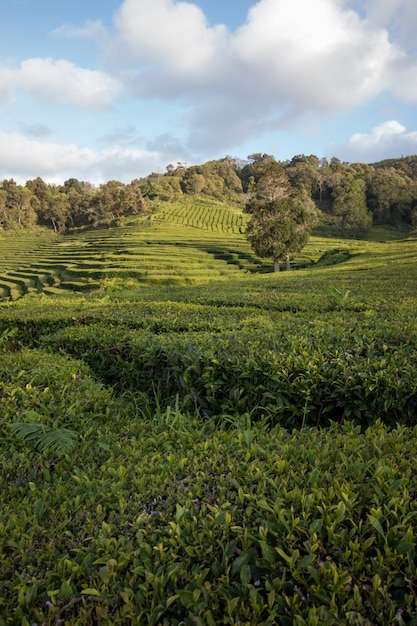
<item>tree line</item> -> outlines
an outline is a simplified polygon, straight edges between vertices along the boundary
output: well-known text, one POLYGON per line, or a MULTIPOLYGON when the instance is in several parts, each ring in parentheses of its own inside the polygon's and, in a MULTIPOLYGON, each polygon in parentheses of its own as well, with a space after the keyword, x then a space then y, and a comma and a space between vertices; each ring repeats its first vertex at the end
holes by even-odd
POLYGON ((169 164, 164 173, 156 172, 127 184, 113 180, 96 187, 89 183, 72 178, 59 185, 46 184, 40 176, 19 186, 13 179, 0 181, 0 228, 5 230, 46 226, 58 233, 64 233, 74 228, 95 227, 104 222, 118 224, 123 217, 154 211, 163 202, 177 201, 183 197, 209 196, 220 201, 239 203, 251 214, 261 209, 259 203, 273 203, 285 197, 286 213, 300 210, 301 204, 309 217, 313 216, 333 234, 343 237, 355 237, 366 231, 371 225, 389 225, 410 230, 417 228, 417 155, 371 164, 342 162, 336 156, 328 161, 314 156, 298 155, 287 161, 276 161, 272 155, 252 154, 244 161, 229 156, 199 165, 189 166, 185 163, 169 164))

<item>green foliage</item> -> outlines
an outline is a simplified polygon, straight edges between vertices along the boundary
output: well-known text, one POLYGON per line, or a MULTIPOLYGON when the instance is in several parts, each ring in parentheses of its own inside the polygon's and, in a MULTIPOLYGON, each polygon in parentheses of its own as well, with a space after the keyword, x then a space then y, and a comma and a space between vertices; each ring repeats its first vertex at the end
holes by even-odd
POLYGON ((272 257, 277 270, 282 259, 288 259, 300 251, 307 243, 309 236, 309 229, 311 225, 311 216, 300 198, 287 196, 272 201, 252 200, 247 203, 245 210, 252 215, 247 227, 246 235, 257 255, 261 257, 272 257))
MULTIPOLYGON (((90 183, 71 178, 59 186, 46 184, 40 177, 27 181, 25 186, 18 185, 12 180, 3 180, 0 184, 0 228, 9 232, 20 232, 45 227, 56 233, 67 233, 75 229, 88 229, 121 224, 132 216, 145 216, 154 210, 159 213, 162 204, 195 201, 229 203, 242 205, 254 195, 269 202, 281 198, 283 190, 302 195, 308 203, 315 203, 333 222, 333 234, 344 236, 357 236, 365 233, 371 223, 398 226, 413 231, 416 227, 417 174, 414 156, 383 161, 372 165, 358 163, 352 164, 344 163, 335 157, 328 161, 314 156, 297 155, 287 162, 277 162, 272 155, 255 153, 243 161, 228 156, 199 165, 169 164, 165 173, 151 173, 144 178, 125 184, 119 181, 111 180, 96 188, 90 183)), ((204 214, 197 220, 199 228, 207 226, 204 214)), ((209 229, 214 226, 210 220, 209 229)))
POLYGON ((55 469, 39 468, 31 474, 29 486, 19 494, 13 484, 19 477, 7 462, 8 482, 4 484, 5 506, 2 511, 1 613, 4 624, 43 622, 52 625, 61 619, 82 624, 97 622, 117 624, 244 623, 358 623, 387 624, 399 615, 410 624, 416 608, 414 595, 416 511, 411 494, 417 485, 407 457, 412 454, 415 431, 398 428, 388 433, 380 423, 362 434, 348 425, 327 430, 308 429, 295 433, 252 426, 250 431, 205 432, 189 424, 186 435, 147 422, 145 438, 131 430, 121 449, 114 430, 108 430, 98 459, 96 450, 75 456, 64 481, 57 478, 55 469))
MULTIPOLYGON (((10 437, 10 428, 13 423, 19 422, 26 423, 28 431, 32 428, 39 433, 35 437, 42 437, 41 426, 45 434, 66 429, 85 435, 89 428, 107 419, 115 403, 110 391, 102 386, 92 377, 91 372, 85 364, 63 355, 53 354, 41 350, 31 349, 24 349, 16 352, 0 354, 1 373, 0 378, 0 392, 2 399, 0 410, 0 432, 6 437, 10 437)), ((20 433, 24 435, 26 426, 22 426, 20 433)))
MULTIPOLYGON (((414 469, 416 442, 417 357, 415 240, 383 243, 313 238, 304 253, 311 263, 307 269, 275 275, 242 274, 228 281, 212 281, 198 287, 173 285, 85 294, 35 295, 0 304, 0 626, 42 624, 178 625, 183 624, 325 624, 415 624, 416 598, 417 475, 414 469), (47 435, 60 443, 57 450, 48 444, 47 435)), ((229 244, 222 250, 217 238, 217 253, 229 254, 229 244)))
POLYGON ((365 186, 365 182, 356 176, 346 174, 333 188, 333 207, 332 212, 335 219, 335 224, 341 237, 353 237, 367 231, 370 227, 372 223, 372 217, 366 206, 365 186))
POLYGON ((239 331, 223 330, 222 334, 187 332, 181 320, 183 331, 180 335, 170 333, 168 320, 159 329, 158 336, 148 331, 120 331, 109 334, 106 325, 98 324, 59 332, 45 339, 45 345, 54 349, 64 348, 76 357, 84 360, 104 383, 114 385, 121 390, 139 391, 152 397, 153 389, 157 389, 164 402, 171 405, 178 395, 181 410, 196 412, 203 417, 216 417, 221 420, 223 415, 240 415, 250 411, 254 420, 265 419, 291 428, 300 425, 302 415, 306 424, 325 424, 332 420, 354 419, 365 426, 380 418, 391 424, 398 422, 412 424, 417 393, 414 371, 417 347, 413 339, 414 325, 409 326, 410 339, 404 344, 402 328, 397 335, 388 325, 364 313, 356 313, 356 323, 352 327, 352 310, 354 299, 348 298, 349 290, 342 291, 333 287, 329 295, 329 306, 337 310, 325 317, 327 322, 286 318, 275 324, 259 321, 256 325, 249 320, 239 331))
POLYGON ((348 299, 350 292, 351 291, 347 290, 344 292, 333 286, 332 288, 332 292, 335 297, 338 301, 344 301, 344 302, 348 299))
POLYGON ((25 443, 32 447, 34 450, 42 452, 46 451, 54 453, 59 457, 71 453, 77 444, 77 433, 69 429, 64 428, 58 429, 53 429, 40 423, 29 423, 15 422, 10 425, 12 434, 23 439, 25 443))
POLYGON ((349 249, 345 249, 335 248, 336 249, 326 250, 317 262, 321 266, 329 266, 344 262, 351 258, 352 254, 349 249))

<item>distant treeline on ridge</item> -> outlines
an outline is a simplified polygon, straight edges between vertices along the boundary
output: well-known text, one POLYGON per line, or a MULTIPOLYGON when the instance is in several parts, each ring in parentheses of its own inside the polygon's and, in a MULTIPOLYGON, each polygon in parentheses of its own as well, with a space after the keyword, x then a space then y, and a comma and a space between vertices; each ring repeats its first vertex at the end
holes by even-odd
MULTIPOLYGON (((40 177, 27 181, 24 186, 18 185, 13 179, 0 181, 0 230, 31 229, 40 226, 48 227, 61 234, 75 228, 98 227, 101 223, 118 225, 124 217, 154 212, 163 203, 205 197, 243 207, 250 198, 256 196, 257 188, 267 167, 277 162, 272 155, 252 154, 244 161, 227 156, 223 158, 192 166, 182 163, 167 166, 165 173, 154 173, 126 184, 113 180, 96 187, 89 183, 72 178, 59 185, 46 184, 40 177)), ((319 212, 321 224, 327 226, 336 234, 343 236, 356 236, 367 225, 388 225, 412 231, 417 227, 417 155, 387 160, 372 164, 342 162, 334 156, 330 161, 313 156, 299 155, 280 163, 292 188, 314 202, 319 212), (349 212, 349 229, 342 225, 347 223, 343 216, 349 212)))

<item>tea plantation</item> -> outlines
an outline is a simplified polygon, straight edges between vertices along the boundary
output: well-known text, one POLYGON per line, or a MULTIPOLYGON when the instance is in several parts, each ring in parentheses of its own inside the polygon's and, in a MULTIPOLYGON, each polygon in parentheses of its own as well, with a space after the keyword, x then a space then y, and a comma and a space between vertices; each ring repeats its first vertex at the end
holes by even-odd
POLYGON ((296 264, 300 269, 278 274, 264 273, 268 266, 254 257, 233 219, 227 232, 171 224, 173 217, 161 215, 148 224, 75 234, 65 238, 16 238, 1 242, 2 302, 0 306, 0 625, 275 625, 417 625, 417 321, 416 316, 417 240, 342 241, 313 237, 296 264), (181 263, 191 269, 197 270, 178 279, 181 263))
POLYGON ((271 263, 255 256, 242 232, 247 218, 240 209, 231 207, 224 203, 201 199, 190 202, 165 205, 155 214, 117 219, 118 226, 78 232, 65 236, 11 233, 0 235, 0 299, 16 299, 29 293, 55 293, 57 289, 83 292, 110 286, 126 288, 126 280, 136 285, 199 284, 218 278, 231 278, 244 272, 270 271, 271 263))

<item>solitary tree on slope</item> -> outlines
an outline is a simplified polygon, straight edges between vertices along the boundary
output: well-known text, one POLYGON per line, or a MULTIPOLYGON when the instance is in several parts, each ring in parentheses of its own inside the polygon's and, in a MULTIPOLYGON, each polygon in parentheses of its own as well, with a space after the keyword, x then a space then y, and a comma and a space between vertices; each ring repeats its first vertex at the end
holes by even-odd
POLYGON ((289 270, 291 258, 305 246, 309 237, 309 232, 315 215, 314 204, 303 190, 296 191, 290 184, 284 168, 281 164, 269 159, 262 167, 262 172, 254 186, 254 197, 245 204, 245 212, 250 214, 251 218, 247 226, 246 235, 256 254, 261 257, 271 257, 274 264, 274 271, 280 271, 280 264, 284 259, 289 270))
POLYGON ((290 266, 290 259, 305 246, 308 241, 312 222, 312 214, 302 199, 297 197, 289 196, 270 201, 260 200, 249 201, 244 210, 252 215, 247 227, 246 235, 252 247, 257 255, 264 258, 272 257, 274 265, 274 271, 280 271, 280 264, 285 260, 288 270, 290 266))

